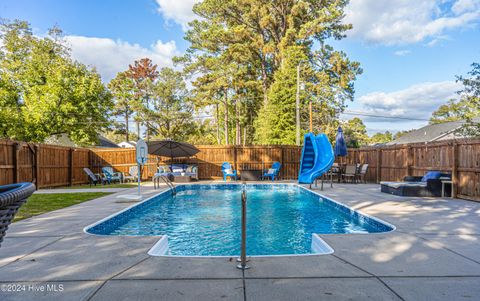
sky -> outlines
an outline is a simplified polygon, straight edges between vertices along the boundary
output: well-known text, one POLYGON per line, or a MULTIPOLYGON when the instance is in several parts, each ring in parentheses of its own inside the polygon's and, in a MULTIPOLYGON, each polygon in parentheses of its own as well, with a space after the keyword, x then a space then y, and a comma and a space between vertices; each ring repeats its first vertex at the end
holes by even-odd
MULTIPOLYGON (((427 124, 432 112, 451 98, 456 98, 461 85, 455 82, 455 75, 466 75, 473 62, 480 62, 480 0, 351 0, 345 11, 345 22, 353 25, 346 38, 339 41, 327 41, 334 47, 345 52, 351 60, 360 62, 363 72, 355 83, 355 100, 350 103, 342 119, 360 117, 365 123, 370 134, 377 132, 406 130, 420 127, 427 124)), ((27 20, 37 35, 44 35, 52 26, 57 25, 62 29, 71 48, 73 57, 79 61, 96 68, 106 83, 118 72, 126 70, 129 64, 138 58, 148 57, 161 67, 172 66, 171 57, 183 54, 189 45, 183 38, 188 22, 195 18, 191 8, 196 0, 33 0, 0 0, 0 18, 27 20)))

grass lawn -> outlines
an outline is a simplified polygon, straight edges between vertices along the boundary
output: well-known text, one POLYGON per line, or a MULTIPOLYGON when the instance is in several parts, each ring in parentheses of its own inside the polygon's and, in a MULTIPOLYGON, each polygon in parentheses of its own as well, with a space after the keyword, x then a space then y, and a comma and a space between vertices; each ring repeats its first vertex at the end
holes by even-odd
POLYGON ((79 185, 70 186, 64 187, 59 187, 57 188, 66 189, 87 189, 91 188, 92 189, 111 188, 131 188, 135 187, 139 184, 135 182, 136 183, 114 183, 105 185, 99 184, 90 186, 89 184, 79 185))
POLYGON ((15 215, 14 221, 17 221, 48 212, 77 204, 97 198, 105 196, 111 194, 107 192, 87 192, 85 193, 70 193, 48 194, 33 194, 24 205, 20 208, 19 212, 15 215))

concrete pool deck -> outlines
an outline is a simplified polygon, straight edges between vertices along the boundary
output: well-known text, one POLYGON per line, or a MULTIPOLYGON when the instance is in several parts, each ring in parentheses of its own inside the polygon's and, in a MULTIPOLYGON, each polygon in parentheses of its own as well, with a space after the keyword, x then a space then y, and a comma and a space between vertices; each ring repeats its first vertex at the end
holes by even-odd
MULTIPOLYGON (((95 236, 84 233, 82 228, 133 204, 115 197, 121 194, 135 193, 135 189, 126 190, 104 197, 14 223, 10 228, 0 250, 0 300, 277 300, 480 300, 480 203, 448 198, 404 198, 380 193, 378 184, 335 184, 333 188, 326 184, 324 191, 315 190, 355 209, 382 219, 398 227, 394 232, 379 234, 320 235, 335 251, 330 255, 253 258, 250 263, 252 268, 243 272, 235 268, 235 258, 185 258, 151 257, 146 253, 160 237, 133 237, 95 236)), ((150 187, 141 187, 147 197, 157 192, 150 187)))

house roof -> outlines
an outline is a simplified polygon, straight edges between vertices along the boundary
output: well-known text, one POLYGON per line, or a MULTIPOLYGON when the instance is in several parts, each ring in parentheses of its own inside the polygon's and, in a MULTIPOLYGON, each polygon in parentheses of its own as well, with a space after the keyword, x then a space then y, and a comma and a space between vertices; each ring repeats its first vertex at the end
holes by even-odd
MULTIPOLYGON (((431 142, 438 140, 440 140, 447 135, 452 134, 459 138, 465 137, 460 134, 455 133, 455 129, 456 130, 466 123, 464 121, 455 121, 449 122, 428 125, 416 130, 407 133, 399 138, 387 143, 387 145, 404 144, 412 143, 431 142)), ((477 118, 473 120, 479 123, 480 118, 477 118)))
MULTIPOLYGON (((49 137, 45 139, 44 143, 63 146, 72 147, 78 147, 78 145, 69 138, 67 134, 61 134, 59 135, 54 135, 49 137)), ((100 135, 98 135, 98 143, 93 146, 96 147, 101 147, 118 148, 119 146, 113 142, 106 138, 100 135)))
POLYGON ((127 146, 131 147, 135 147, 136 145, 136 141, 123 141, 121 142, 116 145, 123 147, 127 146))
POLYGON ((100 135, 98 137, 98 141, 99 141, 97 145, 95 146, 100 147, 105 147, 114 148, 118 148, 119 146, 110 140, 100 135))

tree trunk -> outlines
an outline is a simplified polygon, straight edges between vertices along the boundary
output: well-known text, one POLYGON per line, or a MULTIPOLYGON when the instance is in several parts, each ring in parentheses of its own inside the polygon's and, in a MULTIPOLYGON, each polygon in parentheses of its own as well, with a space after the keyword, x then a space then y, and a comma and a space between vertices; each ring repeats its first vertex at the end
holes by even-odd
POLYGON ((228 116, 228 99, 227 90, 225 87, 224 92, 224 102, 225 106, 224 119, 225 141, 225 145, 229 145, 229 136, 228 121, 229 123, 228 116))
POLYGON ((240 118, 240 112, 238 102, 238 97, 235 101, 235 111, 236 119, 235 123, 236 131, 236 139, 235 143, 236 145, 240 145, 241 143, 241 137, 240 118))
POLYGON ((247 127, 245 126, 244 125, 243 134, 243 146, 247 145, 246 144, 247 131, 247 127))
POLYGON ((221 144, 220 132, 219 117, 219 104, 217 103, 215 104, 216 108, 216 132, 217 144, 221 144))
MULTIPOLYGON (((148 143, 150 137, 149 130, 149 126, 148 121, 147 119, 146 122, 146 139, 148 143)), ((146 110, 148 113, 149 105, 149 99, 147 94, 146 99, 146 110)), ((148 120, 148 115, 147 114, 147 118, 148 120)))
POLYGON ((264 104, 265 106, 268 102, 268 98, 267 91, 268 86, 267 77, 266 64, 265 60, 262 58, 261 62, 262 78, 262 85, 264 100, 264 104))
POLYGON ((126 129, 126 140, 128 143, 129 139, 129 115, 128 110, 125 115, 126 129))

